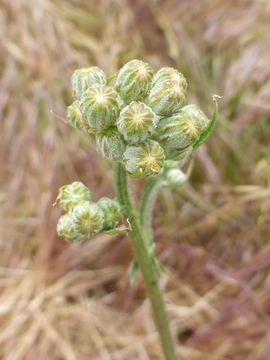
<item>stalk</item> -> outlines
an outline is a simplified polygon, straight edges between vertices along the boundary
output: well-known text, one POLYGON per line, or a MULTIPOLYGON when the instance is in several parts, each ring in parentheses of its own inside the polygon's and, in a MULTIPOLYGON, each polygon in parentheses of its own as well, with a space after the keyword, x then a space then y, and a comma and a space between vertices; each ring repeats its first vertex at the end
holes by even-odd
POLYGON ((130 223, 132 229, 129 235, 132 245, 135 257, 141 271, 145 284, 148 296, 150 300, 152 307, 154 318, 161 342, 164 354, 166 360, 176 360, 174 348, 164 304, 158 284, 157 276, 155 270, 153 259, 148 249, 144 231, 140 222, 131 197, 127 176, 124 166, 120 163, 115 163, 115 185, 117 198, 122 208, 122 210, 125 221, 130 223))
POLYGON ((162 187, 162 182, 163 178, 159 175, 154 177, 150 178, 146 184, 140 205, 139 214, 140 222, 146 235, 148 239, 147 241, 151 244, 153 240, 152 223, 153 211, 159 192, 162 187))

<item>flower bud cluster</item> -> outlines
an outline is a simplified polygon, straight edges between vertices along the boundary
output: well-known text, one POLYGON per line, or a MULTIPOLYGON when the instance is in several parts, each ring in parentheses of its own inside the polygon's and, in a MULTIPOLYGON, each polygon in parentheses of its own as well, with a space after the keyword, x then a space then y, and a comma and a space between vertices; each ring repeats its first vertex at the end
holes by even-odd
POLYGON ((91 192, 83 183, 76 181, 71 184, 63 186, 59 189, 59 193, 57 199, 62 207, 67 213, 61 216, 58 222, 57 229, 58 235, 63 237, 68 241, 73 242, 77 242, 85 238, 89 238, 99 232, 114 229, 119 221, 120 215, 120 207, 117 201, 111 199, 106 197, 101 198, 97 203, 91 202, 91 192))
POLYGON ((109 86, 104 71, 95 66, 88 68, 76 70, 72 76, 72 86, 75 99, 74 103, 68 107, 68 121, 72 126, 90 133, 95 133, 98 151, 106 158, 113 161, 121 161, 125 166, 128 173, 133 177, 144 177, 158 174, 162 169, 166 160, 180 160, 189 155, 203 136, 208 130, 210 122, 206 115, 194 104, 183 106, 187 93, 187 82, 184 76, 176 69, 169 67, 162 68, 154 74, 153 70, 150 65, 140 60, 135 59, 128 62, 120 69, 114 86, 109 86))

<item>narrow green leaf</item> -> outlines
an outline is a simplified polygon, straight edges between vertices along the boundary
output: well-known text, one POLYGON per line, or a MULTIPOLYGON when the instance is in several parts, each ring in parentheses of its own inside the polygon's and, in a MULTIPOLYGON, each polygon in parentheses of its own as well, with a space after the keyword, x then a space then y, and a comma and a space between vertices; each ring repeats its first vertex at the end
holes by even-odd
POLYGON ((132 285, 134 282, 136 275, 138 271, 139 267, 137 262, 134 262, 132 266, 130 277, 130 284, 132 285))
POLYGON ((215 96, 213 96, 213 99, 215 103, 215 107, 213 115, 208 127, 207 128, 201 135, 198 141, 194 144, 193 149, 194 150, 196 149, 204 143, 212 133, 215 125, 218 112, 218 104, 215 96))
POLYGON ((118 234, 130 232, 130 228, 122 227, 118 228, 112 229, 111 230, 107 230, 103 231, 105 234, 110 235, 118 235, 118 234))
POLYGON ((159 261, 159 260, 156 259, 158 258, 154 258, 154 263, 157 270, 164 274, 168 273, 167 272, 165 268, 159 261))

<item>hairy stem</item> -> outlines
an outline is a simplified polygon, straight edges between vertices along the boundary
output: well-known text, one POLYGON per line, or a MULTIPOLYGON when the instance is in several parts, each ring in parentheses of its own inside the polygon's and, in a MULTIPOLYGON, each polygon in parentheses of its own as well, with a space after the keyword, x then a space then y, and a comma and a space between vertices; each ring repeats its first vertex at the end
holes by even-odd
POLYGON ((140 222, 147 237, 150 244, 153 240, 152 227, 152 223, 153 211, 160 189, 161 191, 162 185, 162 180, 161 176, 156 176, 149 179, 145 187, 142 199, 140 205, 140 206, 139 212, 140 222))
POLYGON ((153 259, 148 249, 143 229, 138 217, 137 212, 134 207, 129 188, 126 171, 121 163, 116 163, 115 168, 115 184, 117 197, 122 209, 123 214, 125 221, 130 223, 132 231, 129 234, 136 260, 142 273, 149 298, 151 302, 153 312, 155 321, 160 337, 165 357, 166 360, 176 360, 172 339, 165 310, 165 306, 159 289, 157 277, 155 270, 153 259))

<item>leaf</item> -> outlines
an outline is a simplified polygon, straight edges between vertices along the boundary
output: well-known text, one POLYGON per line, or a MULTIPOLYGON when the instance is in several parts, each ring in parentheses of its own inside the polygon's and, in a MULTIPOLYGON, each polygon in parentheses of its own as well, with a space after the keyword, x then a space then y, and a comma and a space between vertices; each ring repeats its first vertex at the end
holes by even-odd
POLYGON ((196 149, 204 143, 212 133, 215 125, 218 112, 218 104, 216 98, 216 97, 220 97, 216 95, 213 96, 213 100, 215 103, 215 107, 213 115, 211 120, 210 123, 207 128, 201 135, 198 141, 194 144, 193 149, 194 150, 196 149))
POLYGON ((138 263, 135 261, 132 266, 130 277, 130 282, 131 286, 133 284, 137 273, 139 268, 138 263))
POLYGON ((159 260, 156 259, 158 258, 154 258, 154 263, 157 270, 164 274, 168 273, 167 272, 165 268, 159 261, 159 260))
POLYGON ((131 231, 130 228, 122 227, 118 228, 112 229, 111 230, 107 230, 103 231, 105 234, 110 235, 117 235, 122 233, 126 233, 131 231))

